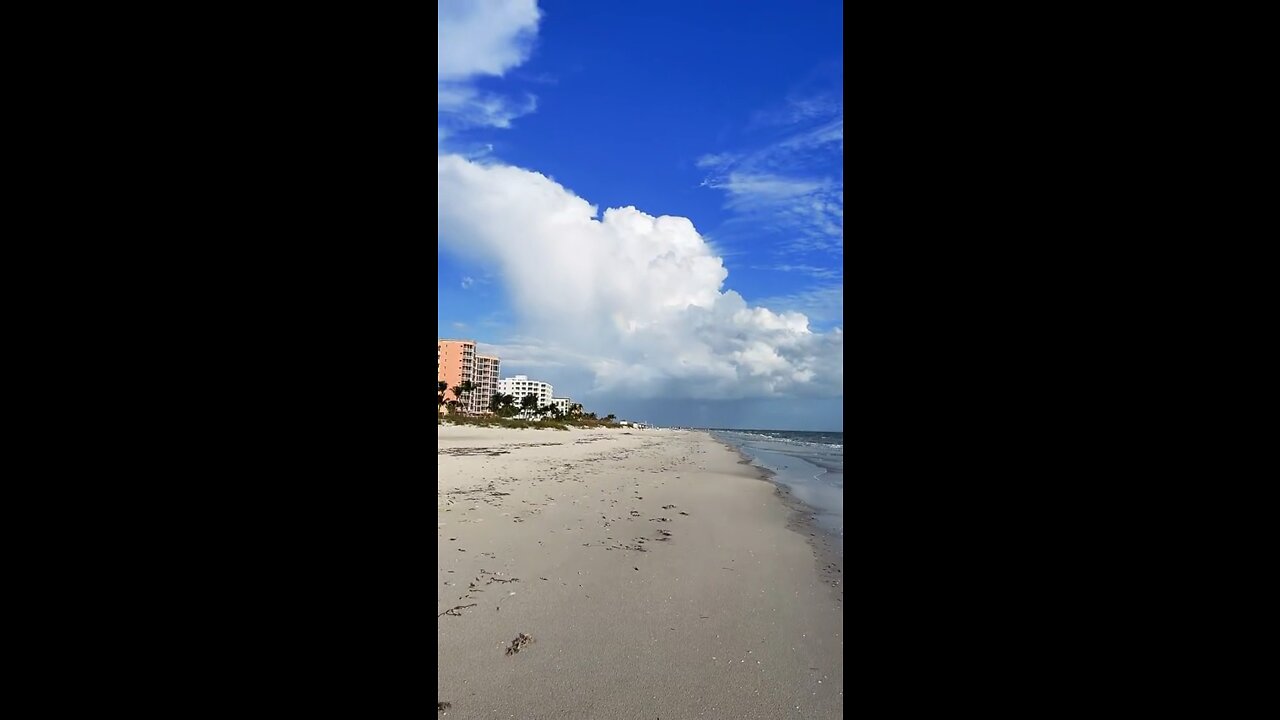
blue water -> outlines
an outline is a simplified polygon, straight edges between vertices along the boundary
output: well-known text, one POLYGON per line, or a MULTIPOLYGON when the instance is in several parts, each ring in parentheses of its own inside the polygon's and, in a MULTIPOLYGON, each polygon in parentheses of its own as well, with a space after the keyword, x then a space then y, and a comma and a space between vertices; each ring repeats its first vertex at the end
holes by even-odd
POLYGON ((713 436, 739 449, 751 458, 753 465, 765 468, 776 474, 771 480, 788 488, 794 497, 812 508, 815 521, 820 527, 843 539, 843 433, 763 430, 734 430, 710 429, 713 436))

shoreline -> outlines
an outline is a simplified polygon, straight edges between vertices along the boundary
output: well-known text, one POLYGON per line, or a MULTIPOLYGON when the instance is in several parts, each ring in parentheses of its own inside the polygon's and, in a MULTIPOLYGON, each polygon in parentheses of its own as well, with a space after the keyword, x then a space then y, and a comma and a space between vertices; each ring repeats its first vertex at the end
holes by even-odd
MULTIPOLYGON (((823 581, 831 587, 831 596, 843 606, 843 582, 844 552, 835 548, 843 546, 843 539, 820 526, 814 519, 818 510, 796 498, 789 488, 773 480, 779 474, 770 469, 755 464, 749 454, 728 442, 714 437, 709 430, 698 430, 707 434, 710 439, 722 445, 739 456, 739 463, 749 467, 759 475, 760 479, 773 486, 775 497, 792 512, 787 521, 787 528, 802 536, 813 551, 816 569, 823 581)), ((824 473, 830 471, 821 467, 824 473)))
POLYGON ((438 428, 437 576, 438 703, 450 703, 438 717, 652 718, 840 718, 843 708, 843 589, 823 576, 823 540, 802 507, 737 451, 704 431, 646 430, 518 430, 463 426, 438 428))

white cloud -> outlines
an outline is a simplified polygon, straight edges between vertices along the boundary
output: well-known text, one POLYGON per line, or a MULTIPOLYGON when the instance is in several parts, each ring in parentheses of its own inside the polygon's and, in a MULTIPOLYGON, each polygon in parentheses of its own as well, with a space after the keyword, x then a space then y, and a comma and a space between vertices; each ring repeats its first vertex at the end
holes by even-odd
POLYGON ((788 294, 756 299, 757 303, 784 311, 804 313, 812 322, 824 324, 831 323, 839 325, 843 323, 843 299, 844 289, 842 283, 829 283, 788 294))
MULTIPOLYGON (((540 173, 492 162, 479 150, 469 156, 438 150, 438 233, 441 245, 478 261, 500 276, 524 335, 482 348, 503 358, 504 367, 534 368, 563 378, 592 377, 594 385, 556 387, 559 393, 673 399, 836 397, 843 393, 843 329, 814 333, 805 314, 750 305, 723 285, 728 275, 721 256, 685 217, 651 216, 632 207, 607 209, 601 216, 596 207, 540 173)), ((476 77, 501 76, 530 57, 541 16, 534 0, 442 0, 438 15, 438 149, 458 130, 477 126, 504 127, 537 106, 532 95, 519 100, 476 86, 476 77)), ((826 187, 826 180, 788 177, 765 164, 739 166, 744 156, 728 154, 707 157, 699 165, 723 172, 715 177, 731 194, 801 201, 826 187)), ((463 278, 464 288, 489 278, 463 278)))
POLYGON ((511 120, 534 111, 537 105, 536 97, 527 95, 520 101, 494 93, 486 93, 464 85, 450 84, 440 84, 438 88, 438 113, 445 115, 455 126, 486 126, 504 128, 510 127, 511 120))
POLYGON ((790 273, 803 273, 822 280, 836 280, 842 278, 842 269, 838 267, 827 267, 803 264, 785 264, 755 266, 751 269, 790 273))
POLYGON ((829 181, 799 178, 789 178, 777 175, 731 172, 724 180, 708 182, 709 186, 724 189, 729 192, 731 205, 757 205, 763 202, 772 203, 791 200, 798 197, 806 196, 831 185, 829 181))
POLYGON ((748 127, 782 126, 805 122, 817 118, 828 118, 834 115, 842 115, 843 105, 839 96, 833 92, 804 97, 790 97, 783 107, 755 113, 748 127))
MULTIPOLYGON (((593 357, 577 353, 572 348, 551 346, 541 339, 516 336, 498 344, 478 343, 478 349, 481 353, 500 357, 504 368, 514 368, 541 370, 589 367, 594 361, 593 357)), ((562 396, 568 389, 560 388, 562 396)))
POLYGON ((438 143, 444 142, 455 130, 480 126, 506 128, 514 118, 536 110, 536 98, 530 94, 518 99, 476 89, 472 81, 479 76, 499 76, 526 61, 532 49, 541 15, 534 0, 441 0, 438 7, 438 143))
POLYGON ((472 277, 468 276, 464 276, 461 281, 461 285, 462 289, 468 289, 474 285, 475 281, 472 277))
POLYGON ((763 230, 784 238, 775 246, 778 251, 840 253, 843 248, 843 182, 835 178, 813 177, 791 177, 774 174, 731 171, 721 177, 708 179, 703 184, 726 192, 726 207, 735 212, 736 227, 752 232, 763 230))
POLYGON ((696 162, 697 166, 715 168, 727 167, 733 164, 740 157, 731 153, 725 153, 721 154, 709 154, 698 158, 696 162))
POLYGON ((649 215, 631 207, 608 209, 601 216, 593 205, 542 174, 506 165, 479 163, 453 154, 438 157, 438 232, 442 243, 497 270, 530 338, 509 350, 527 365, 558 363, 587 369, 595 379, 594 392, 644 397, 727 398, 843 394, 843 333, 839 328, 827 333, 813 333, 804 314, 751 306, 723 284, 728 275, 723 263, 687 218, 649 215))
POLYGON ((499 76, 527 59, 536 36, 540 13, 534 0, 440 0, 438 6, 438 80, 458 80, 482 75, 499 76))
POLYGON ((781 158, 791 162, 795 162, 795 156, 805 151, 834 152, 843 153, 843 116, 819 126, 792 136, 779 143, 767 156, 770 160, 781 158), (839 145, 834 148, 827 148, 828 145, 839 145))
MULTIPOLYGON (((705 155, 697 159, 696 164, 712 172, 701 185, 726 192, 726 206, 736 214, 724 234, 766 232, 787 238, 777 246, 783 252, 840 254, 843 250, 843 171, 836 168, 843 155, 843 117, 837 117, 789 135, 773 143, 748 152, 729 152, 705 155)), ((837 111, 840 106, 824 101, 792 101, 805 120, 824 109, 837 111)))

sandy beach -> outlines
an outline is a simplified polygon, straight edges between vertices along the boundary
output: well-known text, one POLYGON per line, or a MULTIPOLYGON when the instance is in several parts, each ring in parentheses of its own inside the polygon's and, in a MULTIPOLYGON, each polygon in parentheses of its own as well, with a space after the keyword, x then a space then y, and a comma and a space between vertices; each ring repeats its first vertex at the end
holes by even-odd
POLYGON ((467 718, 679 720, 685 718, 840 718, 843 710, 843 568, 802 514, 732 450, 702 432, 665 430, 518 430, 462 426, 438 428, 437 601, 438 668, 437 717, 467 718))

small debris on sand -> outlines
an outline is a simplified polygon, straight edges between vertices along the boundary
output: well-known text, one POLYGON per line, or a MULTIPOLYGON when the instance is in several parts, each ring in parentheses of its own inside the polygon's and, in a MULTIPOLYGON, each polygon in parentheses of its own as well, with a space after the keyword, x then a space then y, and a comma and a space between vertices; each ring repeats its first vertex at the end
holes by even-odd
POLYGON ((521 649, 533 642, 533 636, 523 633, 519 633, 517 637, 512 640, 510 647, 506 648, 505 654, 509 656, 519 653, 521 649))
POLYGON ((438 617, 448 615, 460 617, 462 615, 458 610, 477 606, 476 602, 471 604, 456 606, 439 614, 438 617))

